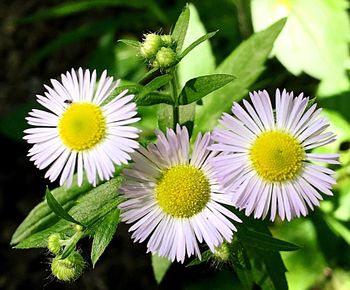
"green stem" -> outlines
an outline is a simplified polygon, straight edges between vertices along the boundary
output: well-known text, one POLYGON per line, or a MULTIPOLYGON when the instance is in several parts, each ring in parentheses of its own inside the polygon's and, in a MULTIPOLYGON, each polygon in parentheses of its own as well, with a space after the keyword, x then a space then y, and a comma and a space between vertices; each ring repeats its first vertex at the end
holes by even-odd
POLYGON ((176 72, 174 69, 171 73, 172 77, 170 82, 171 92, 172 98, 174 102, 173 109, 173 128, 175 131, 176 127, 176 126, 179 122, 179 116, 178 97, 178 86, 177 81, 176 72))

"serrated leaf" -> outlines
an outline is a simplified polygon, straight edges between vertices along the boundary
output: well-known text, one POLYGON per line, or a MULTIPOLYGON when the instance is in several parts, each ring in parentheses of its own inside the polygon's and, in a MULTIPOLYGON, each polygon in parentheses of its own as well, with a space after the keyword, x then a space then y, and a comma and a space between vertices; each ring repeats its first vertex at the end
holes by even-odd
POLYGON ((159 255, 152 255, 152 265, 154 276, 158 284, 160 284, 171 265, 172 264, 171 261, 166 258, 158 256, 159 255))
MULTIPOLYGON (((122 181, 122 177, 115 177, 109 181, 96 187, 84 194, 76 197, 74 204, 68 213, 83 224, 87 226, 86 230, 84 232, 88 235, 94 235, 97 227, 93 226, 102 218, 112 210, 115 209, 122 200, 116 193, 122 181)), ((14 248, 39 248, 47 246, 47 239, 51 233, 59 233, 72 236, 75 232, 71 226, 71 222, 61 219, 60 219, 36 231, 32 234, 21 240, 14 248)))
POLYGON ((214 92, 203 101, 203 106, 197 106, 196 123, 194 130, 194 134, 213 129, 222 113, 228 111, 232 105, 233 101, 239 101, 248 91, 250 87, 257 79, 264 69, 264 63, 267 59, 272 49, 275 40, 282 29, 286 20, 282 19, 271 26, 267 29, 253 35, 248 39, 240 44, 218 67, 215 72, 218 73, 224 73, 234 75, 236 79, 221 89, 214 92))
POLYGON ((139 48, 140 44, 139 42, 135 40, 125 39, 121 39, 117 41, 120 42, 121 42, 131 47, 135 48, 139 48))
POLYGON ((184 105, 192 103, 197 101, 201 99, 210 93, 224 86, 235 79, 235 77, 231 75, 223 74, 212 74, 214 75, 201 76, 187 81, 180 94, 178 102, 180 105, 184 105))
POLYGON ((172 34, 173 39, 175 40, 177 45, 176 48, 176 52, 180 54, 183 45, 187 30, 190 18, 190 10, 188 5, 186 5, 183 10, 178 19, 176 23, 173 31, 172 34))
MULTIPOLYGON (((55 223, 59 220, 57 217, 48 206, 46 201, 43 201, 36 206, 28 215, 24 220, 18 227, 12 237, 10 244, 13 245, 18 243, 37 232, 42 230, 55 223)), ((52 191, 57 200, 63 207, 67 211, 69 211, 75 203, 76 199, 81 195, 85 193, 91 189, 92 185, 85 180, 80 188, 77 184, 76 177, 75 175, 71 186, 68 190, 65 186, 62 186, 53 190, 52 191)))
POLYGON ((105 250, 108 245, 111 241, 116 231, 118 223, 120 222, 119 213, 120 215, 120 209, 116 208, 108 213, 103 219, 97 228, 93 237, 93 240, 91 252, 91 261, 94 268, 96 263, 105 250))
POLYGON ((45 196, 47 203, 50 208, 55 214, 61 218, 73 223, 83 226, 83 225, 71 216, 57 201, 48 188, 46 190, 45 196))
POLYGON ((202 36, 195 41, 182 52, 179 57, 180 60, 185 57, 188 53, 198 46, 198 45, 214 36, 218 31, 217 29, 216 31, 208 33, 207 34, 202 36))
POLYGON ((244 243, 249 243, 249 246, 252 247, 265 251, 295 251, 300 249, 300 247, 291 243, 281 240, 272 237, 272 236, 249 229, 244 229, 242 228, 237 234, 240 240, 244 243))

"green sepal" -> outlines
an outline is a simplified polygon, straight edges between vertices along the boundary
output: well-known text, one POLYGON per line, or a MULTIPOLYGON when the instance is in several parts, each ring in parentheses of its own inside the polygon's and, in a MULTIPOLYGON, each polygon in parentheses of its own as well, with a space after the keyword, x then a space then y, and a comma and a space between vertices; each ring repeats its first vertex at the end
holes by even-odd
POLYGON ((224 86, 235 79, 235 77, 231 75, 227 74, 212 74, 214 75, 201 76, 187 81, 180 94, 178 101, 179 105, 184 105, 199 101, 201 99, 210 93, 224 86))

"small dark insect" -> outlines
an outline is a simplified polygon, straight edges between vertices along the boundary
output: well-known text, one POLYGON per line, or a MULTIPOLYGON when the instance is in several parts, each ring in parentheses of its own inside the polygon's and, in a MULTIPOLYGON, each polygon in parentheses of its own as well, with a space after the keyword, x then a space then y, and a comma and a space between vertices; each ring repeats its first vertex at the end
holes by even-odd
POLYGON ((65 102, 63 103, 68 104, 72 104, 73 102, 73 100, 67 99, 63 101, 65 102))

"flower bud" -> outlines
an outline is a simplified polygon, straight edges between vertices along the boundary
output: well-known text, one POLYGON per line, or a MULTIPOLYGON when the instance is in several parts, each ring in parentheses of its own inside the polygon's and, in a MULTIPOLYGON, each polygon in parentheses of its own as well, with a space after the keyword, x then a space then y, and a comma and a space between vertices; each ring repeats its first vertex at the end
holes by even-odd
POLYGON ((63 281, 67 282, 76 280, 82 273, 83 271, 84 266, 84 262, 83 258, 79 253, 75 251, 66 258, 62 260, 60 256, 56 256, 52 261, 51 268, 52 274, 60 280, 63 281))
POLYGON ((156 66, 162 68, 166 68, 171 66, 176 62, 177 56, 175 52, 171 49, 171 48, 163 47, 157 52, 155 61, 156 66))
POLYGON ((174 42, 171 35, 162 35, 160 36, 163 44, 163 46, 170 47, 172 47, 174 43, 174 42))
POLYGON ((231 251, 230 246, 228 243, 224 242, 221 246, 215 248, 215 250, 213 254, 215 259, 219 262, 223 262, 224 263, 228 261, 229 261, 231 255, 231 251))
POLYGON ((143 57, 147 59, 150 59, 154 57, 161 46, 162 45, 162 41, 160 36, 156 34, 150 33, 152 34, 146 34, 143 42, 141 43, 140 48, 140 52, 143 57))
POLYGON ((58 255, 60 253, 61 249, 61 238, 60 234, 56 233, 52 234, 48 237, 48 243, 47 247, 50 252, 56 255, 58 255))
POLYGON ((84 230, 84 227, 78 224, 75 224, 74 227, 76 231, 76 232, 80 232, 84 230))

